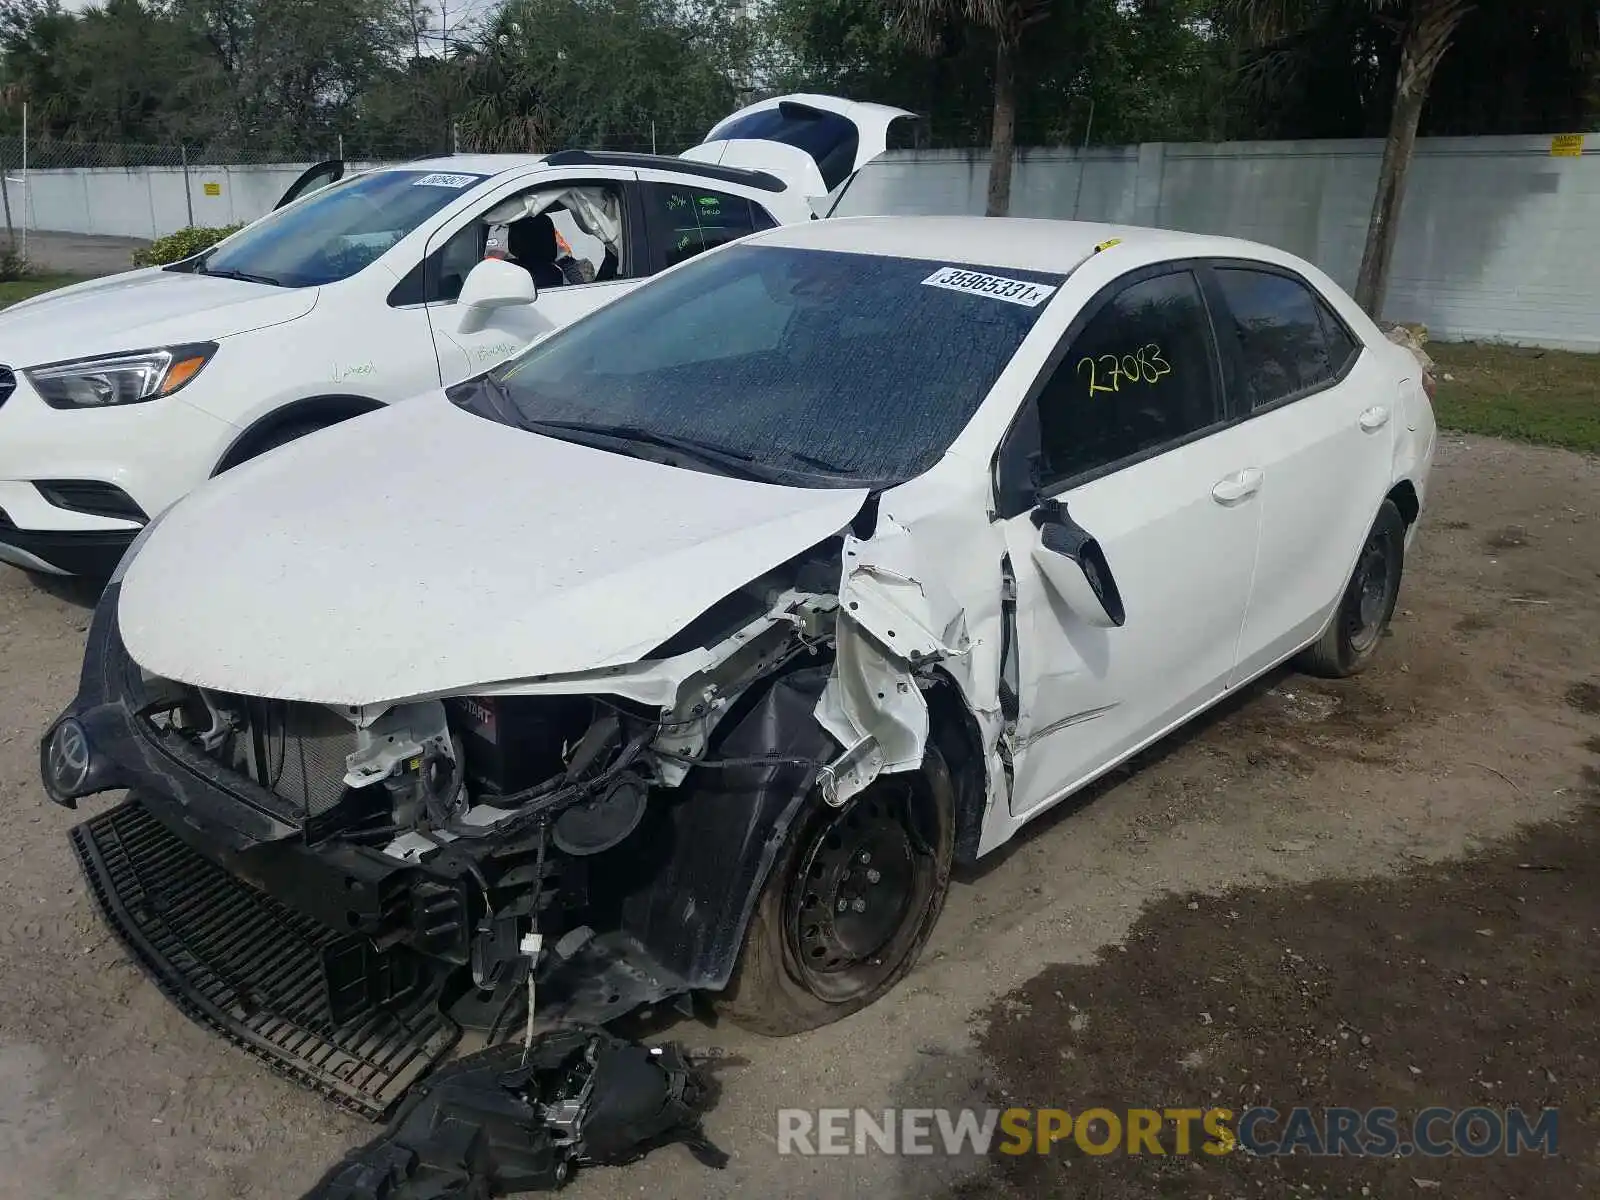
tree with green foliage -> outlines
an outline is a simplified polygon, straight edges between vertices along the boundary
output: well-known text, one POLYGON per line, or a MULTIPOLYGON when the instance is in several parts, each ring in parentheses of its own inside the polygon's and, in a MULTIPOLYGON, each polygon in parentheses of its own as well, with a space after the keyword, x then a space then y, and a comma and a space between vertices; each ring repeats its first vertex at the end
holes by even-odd
POLYGON ((508 0, 486 27, 482 43, 465 61, 474 85, 462 125, 478 146, 539 151, 562 145, 648 147, 652 124, 659 135, 693 142, 735 106, 742 6, 729 0, 715 0, 688 7, 669 0, 508 0))
MULTIPOLYGON (((570 145, 679 151, 753 92, 818 91, 895 104, 923 114, 922 132, 934 146, 990 147, 991 212, 1008 207, 1010 146, 1047 146, 1241 138, 1390 136, 1378 226, 1392 233, 1403 193, 1406 148, 1417 135, 1583 131, 1600 111, 1600 0, 1531 0, 1466 8, 1465 0, 1060 0, 775 0, 630 0, 518 0, 442 29, 447 6, 422 0, 108 0, 78 13, 53 0, 0 0, 0 133, 16 135, 25 100, 34 137, 118 143, 160 143, 243 160, 330 154, 342 138, 353 156, 397 158, 470 147, 528 150, 570 145), (1458 19, 1447 31, 1429 13, 1458 19)), ((1368 266, 1384 274, 1379 242, 1368 266)))
POLYGON ((1422 114, 1434 75, 1471 7, 1471 0, 1231 0, 1232 12, 1246 36, 1267 50, 1256 61, 1261 70, 1292 69, 1309 57, 1328 55, 1329 41, 1322 33, 1370 16, 1399 43, 1399 57, 1377 190, 1355 292, 1356 301, 1375 318, 1381 314, 1395 239, 1422 114))
POLYGON ((947 26, 962 22, 986 30, 994 39, 992 122, 986 215, 1003 216, 1009 213, 1016 120, 1016 62, 1024 35, 1048 16, 1050 0, 888 0, 898 27, 918 49, 933 55, 941 48, 947 26))

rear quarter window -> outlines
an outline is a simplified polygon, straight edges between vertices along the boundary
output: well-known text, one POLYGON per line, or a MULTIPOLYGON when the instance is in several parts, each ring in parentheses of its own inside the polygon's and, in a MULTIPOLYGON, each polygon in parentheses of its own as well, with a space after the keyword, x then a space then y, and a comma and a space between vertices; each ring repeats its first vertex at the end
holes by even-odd
POLYGON ((1268 271, 1224 266, 1215 272, 1232 318, 1232 333, 1239 347, 1243 366, 1243 386, 1251 409, 1259 409, 1331 384, 1342 375, 1360 346, 1312 288, 1293 277, 1268 271))

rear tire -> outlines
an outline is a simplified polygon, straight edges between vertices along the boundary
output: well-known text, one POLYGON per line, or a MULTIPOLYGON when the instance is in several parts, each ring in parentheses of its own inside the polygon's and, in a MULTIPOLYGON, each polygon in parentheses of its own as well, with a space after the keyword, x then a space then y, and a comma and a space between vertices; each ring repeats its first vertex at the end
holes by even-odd
POLYGON ((1397 603, 1404 563, 1406 525, 1395 503, 1385 499, 1358 558, 1356 567, 1329 625, 1317 642, 1300 653, 1295 665, 1305 673, 1330 678, 1346 678, 1362 672, 1373 660, 1386 632, 1397 603))
POLYGON ((903 978, 915 964, 943 908, 954 854, 955 791, 943 757, 931 745, 920 771, 884 775, 837 811, 811 796, 759 896, 732 981, 715 1003, 717 1011, 742 1027, 767 1036, 788 1036, 835 1022, 877 1000, 903 978))

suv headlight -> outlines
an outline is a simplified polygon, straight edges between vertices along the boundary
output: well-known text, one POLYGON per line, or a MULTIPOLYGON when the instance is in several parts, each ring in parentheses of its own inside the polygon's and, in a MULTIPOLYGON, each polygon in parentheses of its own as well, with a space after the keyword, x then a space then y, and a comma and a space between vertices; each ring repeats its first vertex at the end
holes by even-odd
POLYGON ((88 408, 140 402, 171 395, 189 383, 205 366, 218 350, 216 343, 205 342, 53 363, 24 369, 24 376, 49 406, 59 409, 88 408))

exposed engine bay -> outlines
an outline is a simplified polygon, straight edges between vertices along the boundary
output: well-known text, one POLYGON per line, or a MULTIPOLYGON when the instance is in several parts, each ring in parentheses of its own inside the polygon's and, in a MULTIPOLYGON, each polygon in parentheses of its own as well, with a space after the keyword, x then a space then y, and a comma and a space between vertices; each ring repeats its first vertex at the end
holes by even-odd
MULTIPOLYGON (((212 863, 340 937, 320 952, 328 1020, 338 1025, 430 995, 456 1026, 482 1031, 493 1041, 561 1021, 604 1022, 635 1008, 728 984, 755 899, 808 795, 839 809, 881 773, 920 765, 930 723, 924 692, 945 649, 910 618, 888 621, 907 648, 883 645, 842 609, 860 607, 844 563, 867 554, 848 530, 737 589, 635 664, 387 705, 344 707, 243 696, 162 679, 136 665, 120 646, 113 603, 98 610, 75 722, 99 754, 76 788, 58 787, 63 802, 119 784, 132 787, 134 802, 212 863)), ((374 1113, 383 1107, 365 1094, 354 1099, 374 1113)))

